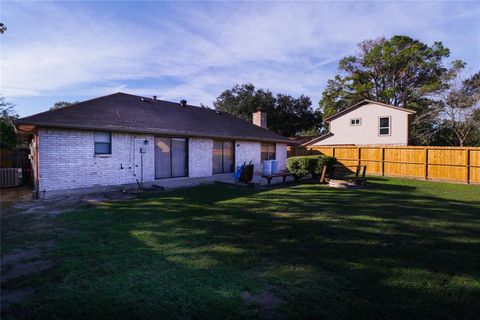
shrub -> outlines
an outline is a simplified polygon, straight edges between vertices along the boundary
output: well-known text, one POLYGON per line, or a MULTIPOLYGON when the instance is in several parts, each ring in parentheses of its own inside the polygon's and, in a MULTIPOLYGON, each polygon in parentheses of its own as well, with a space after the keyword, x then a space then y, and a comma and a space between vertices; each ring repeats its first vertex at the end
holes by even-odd
POLYGON ((322 155, 314 155, 312 156, 299 156, 288 158, 286 164, 289 171, 294 177, 297 180, 306 175, 310 174, 313 176, 317 176, 321 175, 322 171, 324 165, 329 166, 336 164, 336 158, 330 156, 322 155))

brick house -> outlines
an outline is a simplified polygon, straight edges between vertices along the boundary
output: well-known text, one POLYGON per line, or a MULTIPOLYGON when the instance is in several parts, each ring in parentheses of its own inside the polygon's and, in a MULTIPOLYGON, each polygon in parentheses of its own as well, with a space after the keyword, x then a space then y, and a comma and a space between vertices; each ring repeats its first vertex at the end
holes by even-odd
POLYGON ((122 93, 116 93, 74 104, 70 106, 18 119, 15 124, 18 133, 31 135, 31 157, 34 174, 35 191, 49 194, 111 186, 144 183, 154 183, 163 179, 180 179, 204 177, 220 174, 231 174, 238 166, 251 161, 255 166, 255 171, 260 171, 262 160, 275 159, 279 161, 279 170, 285 169, 288 139, 266 129, 266 113, 258 112, 253 115, 253 124, 220 111, 188 105, 183 101, 176 103, 122 93))

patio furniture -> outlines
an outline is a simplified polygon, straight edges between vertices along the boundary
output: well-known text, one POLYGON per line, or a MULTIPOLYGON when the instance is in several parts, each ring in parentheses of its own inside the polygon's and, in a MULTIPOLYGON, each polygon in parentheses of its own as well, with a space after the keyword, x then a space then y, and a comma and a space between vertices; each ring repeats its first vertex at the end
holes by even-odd
POLYGON ((287 177, 293 175, 289 172, 287 171, 280 171, 280 172, 264 175, 262 175, 262 179, 263 178, 267 179, 268 183, 269 186, 270 184, 272 179, 276 177, 282 177, 283 179, 283 183, 286 183, 286 179, 287 177))

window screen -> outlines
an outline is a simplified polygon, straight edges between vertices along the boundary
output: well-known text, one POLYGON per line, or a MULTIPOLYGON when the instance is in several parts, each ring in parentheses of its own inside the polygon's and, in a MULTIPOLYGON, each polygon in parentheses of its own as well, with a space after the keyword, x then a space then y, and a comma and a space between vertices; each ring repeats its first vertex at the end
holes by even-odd
POLYGON ((95 154, 111 154, 111 132, 106 132, 96 131, 94 135, 94 146, 95 154))
POLYGON ((379 134, 382 135, 390 135, 390 117, 383 117, 379 118, 379 134))
POLYGON ((262 143, 261 146, 261 159, 262 161, 267 160, 275 160, 276 155, 275 154, 275 144, 273 143, 262 143))

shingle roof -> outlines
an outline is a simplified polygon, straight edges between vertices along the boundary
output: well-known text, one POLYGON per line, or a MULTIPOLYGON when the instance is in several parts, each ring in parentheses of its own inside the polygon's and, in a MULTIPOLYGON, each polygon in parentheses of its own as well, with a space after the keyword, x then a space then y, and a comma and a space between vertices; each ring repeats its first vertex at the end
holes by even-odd
POLYGON ((325 118, 324 120, 325 122, 329 122, 334 119, 338 117, 356 109, 366 104, 375 104, 386 107, 406 112, 411 114, 415 114, 417 112, 415 111, 410 109, 397 107, 395 106, 371 100, 366 99, 354 104, 354 105, 325 118))
POLYGON ((285 137, 224 112, 189 105, 183 106, 177 103, 142 97, 119 92, 117 93, 77 103, 57 110, 48 111, 16 120, 16 125, 33 125, 41 127, 72 128, 145 133, 217 138, 224 138, 279 142, 287 143, 290 141, 285 137))
POLYGON ((333 133, 329 132, 326 133, 321 135, 313 138, 313 139, 308 140, 304 141, 300 144, 297 146, 307 146, 314 143, 318 142, 326 138, 334 135, 333 133))
POLYGON ((313 135, 311 136, 299 136, 289 137, 291 147, 292 146, 297 146, 302 144, 305 142, 310 141, 320 136, 321 135, 313 135))

